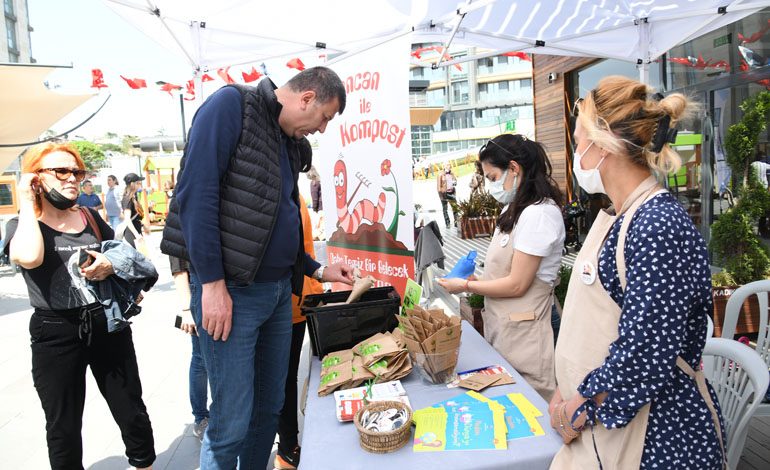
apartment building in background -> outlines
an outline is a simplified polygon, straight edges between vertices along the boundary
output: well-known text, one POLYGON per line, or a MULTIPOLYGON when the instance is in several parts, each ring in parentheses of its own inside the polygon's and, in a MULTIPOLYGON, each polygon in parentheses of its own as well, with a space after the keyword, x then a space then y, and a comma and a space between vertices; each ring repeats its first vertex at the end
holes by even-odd
MULTIPOLYGON (((414 160, 429 156, 468 149, 475 151, 489 139, 501 133, 512 132, 521 133, 534 138, 534 122, 531 62, 518 57, 496 56, 439 68, 412 66, 410 73, 410 108, 412 120, 412 155, 414 160)), ((466 55, 481 52, 472 48, 451 51, 451 56, 456 59, 466 55)), ((431 44, 414 44, 411 50, 418 51, 430 48, 431 44)), ((439 54, 433 53, 437 60, 439 54)))
POLYGON ((3 17, 4 21, 0 27, 2 34, 0 34, 0 63, 4 62, 13 63, 35 63, 31 50, 31 39, 30 34, 33 30, 29 23, 27 0, 3 0, 4 13, 3 17))

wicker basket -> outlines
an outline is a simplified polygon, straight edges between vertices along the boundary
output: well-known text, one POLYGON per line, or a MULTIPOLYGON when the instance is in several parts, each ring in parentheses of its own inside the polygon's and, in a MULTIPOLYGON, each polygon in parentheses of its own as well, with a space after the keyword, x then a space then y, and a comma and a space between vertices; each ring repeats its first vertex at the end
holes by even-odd
POLYGON ((356 413, 354 420, 355 425, 359 432, 361 447, 368 452, 377 453, 388 453, 399 449, 404 446, 409 442, 411 435, 412 412, 410 408, 401 402, 395 401, 382 401, 370 403, 356 413), (395 430, 384 432, 375 432, 364 429, 360 422, 360 417, 364 411, 374 412, 379 411, 383 411, 390 408, 406 410, 407 418, 403 426, 395 430))

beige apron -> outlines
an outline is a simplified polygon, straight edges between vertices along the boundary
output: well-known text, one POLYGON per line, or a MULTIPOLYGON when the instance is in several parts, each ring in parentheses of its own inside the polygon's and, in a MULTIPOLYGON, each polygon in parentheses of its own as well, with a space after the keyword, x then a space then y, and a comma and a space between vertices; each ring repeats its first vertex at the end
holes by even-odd
MULTIPOLYGON (((598 274, 598 258, 605 240, 618 216, 626 213, 619 233, 616 259, 621 287, 626 287, 624 252, 625 238, 633 215, 640 205, 659 191, 655 178, 651 176, 637 187, 627 198, 618 215, 613 215, 600 211, 588 234, 575 262, 562 315, 560 332, 555 355, 556 374, 560 392, 564 400, 568 400, 576 394, 579 385, 591 371, 602 365, 607 358, 611 344, 617 339, 621 309, 604 289, 598 274)), ((634 469, 640 467, 649 416, 650 403, 640 409, 632 421, 622 428, 610 429, 598 424, 593 427, 596 449, 593 443, 590 426, 568 445, 563 446, 553 459, 550 469, 583 469, 598 468, 596 454, 597 450, 604 469, 634 469)), ((695 372, 683 359, 677 358, 677 365, 698 383, 698 387, 712 414, 721 443, 721 432, 716 414, 701 371, 695 372)))
MULTIPOLYGON (((494 298, 486 297, 482 316, 484 323, 484 335, 487 340, 525 379, 546 401, 550 400, 555 388, 553 331, 551 325, 551 306, 553 302, 553 287, 535 277, 529 289, 523 296, 516 298, 494 298)), ((514 251, 513 234, 504 234, 497 229, 487 250, 482 280, 498 279, 510 275, 514 251)))

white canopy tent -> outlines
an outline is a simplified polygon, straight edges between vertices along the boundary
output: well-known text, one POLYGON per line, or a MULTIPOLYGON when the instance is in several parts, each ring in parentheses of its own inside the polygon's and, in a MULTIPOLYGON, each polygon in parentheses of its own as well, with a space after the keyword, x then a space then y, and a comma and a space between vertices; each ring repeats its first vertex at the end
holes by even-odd
POLYGON ((47 88, 44 82, 47 76, 54 70, 61 67, 24 64, 0 64, 0 98, 4 111, 0 117, 0 173, 28 146, 26 144, 36 141, 40 135, 79 106, 94 96, 90 94, 69 95, 58 93, 47 88))
POLYGON ((676 45, 742 18, 770 5, 769 0, 649 0, 627 1, 597 0, 531 0, 527 1, 495 0, 333 0, 322 2, 311 0, 292 0, 276 3, 236 0, 213 2, 206 0, 104 0, 116 12, 160 43, 184 55, 196 73, 219 67, 264 61, 275 58, 300 56, 325 49, 327 54, 352 53, 402 34, 412 33, 412 43, 434 42, 475 46, 489 50, 482 54, 446 61, 443 65, 516 51, 547 54, 611 58, 639 64, 644 80, 646 65, 676 45))

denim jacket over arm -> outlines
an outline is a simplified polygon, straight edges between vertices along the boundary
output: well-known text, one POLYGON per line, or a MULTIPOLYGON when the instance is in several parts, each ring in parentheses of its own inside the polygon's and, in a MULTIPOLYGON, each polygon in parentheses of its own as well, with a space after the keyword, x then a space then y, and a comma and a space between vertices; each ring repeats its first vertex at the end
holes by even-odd
POLYGON ((129 324, 128 319, 132 316, 142 312, 136 301, 142 290, 147 291, 155 284, 158 278, 158 274, 152 262, 127 243, 113 240, 106 240, 102 242, 101 251, 112 264, 114 274, 101 281, 89 281, 88 285, 103 307, 106 314, 108 333, 119 331, 129 324))

